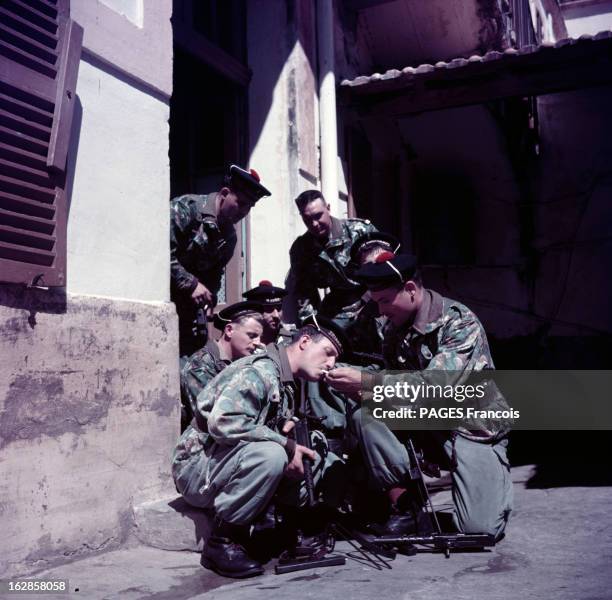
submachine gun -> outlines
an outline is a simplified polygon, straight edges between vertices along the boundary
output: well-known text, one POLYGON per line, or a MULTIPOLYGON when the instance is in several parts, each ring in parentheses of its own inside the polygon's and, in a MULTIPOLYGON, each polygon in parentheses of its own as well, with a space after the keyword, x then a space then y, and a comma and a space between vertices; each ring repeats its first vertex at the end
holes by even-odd
MULTIPOLYGON (((409 438, 407 445, 410 478, 416 485, 422 506, 426 508, 430 516, 433 532, 425 535, 410 534, 393 536, 389 535, 378 536, 366 535, 352 528, 345 527, 341 522, 341 516, 329 523, 326 533, 315 544, 306 546, 301 545, 301 536, 298 532, 298 543, 292 550, 283 552, 275 568, 276 575, 318 567, 343 565, 346 561, 345 556, 333 555, 336 539, 344 539, 376 568, 392 568, 387 561, 395 559, 398 548, 405 554, 412 554, 418 545, 426 550, 443 552, 448 559, 452 551, 471 550, 483 550, 495 545, 494 537, 488 534, 443 533, 441 528, 423 476, 421 465, 426 463, 428 472, 432 469, 415 450, 413 443, 409 438)), ((310 423, 321 424, 321 419, 307 416, 302 410, 294 428, 295 442, 311 449, 310 423)), ((308 507, 312 508, 318 504, 315 491, 311 459, 304 458, 304 476, 308 507)))
POLYGON ((495 545, 495 538, 489 534, 443 533, 440 526, 427 486, 424 480, 421 466, 424 462, 422 455, 418 455, 410 438, 406 445, 408 454, 410 478, 416 485, 422 505, 428 510, 432 526, 434 530, 431 534, 425 535, 410 534, 397 536, 387 535, 373 537, 371 541, 376 544, 405 547, 416 546, 422 546, 434 551, 442 551, 448 559, 452 550, 481 550, 495 545))

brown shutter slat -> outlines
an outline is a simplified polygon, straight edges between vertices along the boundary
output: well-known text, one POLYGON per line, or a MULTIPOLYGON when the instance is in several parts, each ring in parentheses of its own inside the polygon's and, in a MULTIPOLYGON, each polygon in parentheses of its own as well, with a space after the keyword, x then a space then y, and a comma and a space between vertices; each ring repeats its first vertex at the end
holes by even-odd
POLYGON ((51 48, 41 43, 34 38, 26 35, 7 26, 0 22, 0 34, 3 38, 14 46, 19 47, 29 54, 37 57, 54 66, 57 58, 57 53, 55 48, 51 48))
POLYGON ((0 176, 6 175, 10 177, 15 177, 24 181, 44 187, 52 189, 55 187, 54 180, 47 170, 42 171, 17 162, 0 158, 0 176))
POLYGON ((11 162, 15 162, 29 166, 38 169, 44 170, 46 167, 46 161, 44 157, 39 154, 36 154, 15 146, 1 142, 0 143, 0 157, 10 160, 11 162))
POLYGON ((52 48, 57 48, 57 43, 59 38, 57 30, 52 32, 42 28, 16 14, 11 12, 0 6, 0 19, 7 25, 31 37, 52 48))
POLYGON ((12 261, 22 261, 27 263, 31 263, 42 266, 52 266, 56 256, 55 252, 48 251, 41 249, 23 247, 19 245, 6 242, 0 241, 0 258, 8 259, 12 261))
POLYGON ((23 214, 35 216, 49 220, 54 219, 55 213, 55 205, 46 203, 3 191, 0 191, 0 202, 5 209, 23 214))
POLYGON ((22 49, 3 40, 0 44, 0 54, 12 60, 38 72, 50 78, 55 78, 57 72, 56 67, 37 57, 24 52, 22 49))
POLYGON ((36 7, 38 11, 43 13, 52 18, 56 18, 58 13, 58 9, 56 1, 51 2, 47 0, 21 0, 26 3, 36 7))
POLYGON ((15 228, 28 230, 50 235, 54 232, 55 227, 54 223, 48 219, 44 219, 42 218, 10 211, 0 207, 0 223, 8 225, 15 228))
POLYGON ((32 249, 48 251, 52 251, 55 244, 55 238, 54 236, 24 229, 18 228, 3 224, 0 219, 0 240, 9 243, 26 247, 32 249))
POLYGON ((0 55, 0 80, 9 82, 14 81, 19 83, 18 87, 25 92, 36 96, 40 98, 41 102, 55 104, 55 82, 48 77, 31 69, 4 56, 0 55))
POLYGON ((11 113, 0 108, 0 124, 1 124, 8 128, 12 128, 19 133, 23 133, 31 137, 46 142, 50 140, 51 128, 31 121, 20 116, 11 113))
POLYGON ((52 203, 55 199, 55 190, 53 190, 43 186, 39 186, 22 180, 2 175, 0 179, 3 188, 10 193, 27 197, 30 197, 39 201, 52 203))
POLYGON ((50 130, 52 123, 53 114, 39 108, 31 104, 22 101, 17 98, 4 94, 0 89, 0 107, 10 113, 21 116, 31 121, 48 127, 50 132, 50 130))
POLYGON ((61 29, 63 30, 61 34, 64 40, 59 60, 58 83, 53 126, 51 135, 47 165, 52 168, 64 171, 70 136, 70 130, 76 97, 76 86, 83 35, 83 28, 70 19, 61 29))
POLYGON ((0 137, 8 143, 14 146, 46 157, 48 153, 48 144, 43 141, 39 140, 0 125, 0 137))
POLYGON ((3 4, 8 10, 41 27, 50 31, 55 31, 57 27, 57 23, 56 18, 46 15, 35 8, 25 3, 21 0, 3 0, 3 4))

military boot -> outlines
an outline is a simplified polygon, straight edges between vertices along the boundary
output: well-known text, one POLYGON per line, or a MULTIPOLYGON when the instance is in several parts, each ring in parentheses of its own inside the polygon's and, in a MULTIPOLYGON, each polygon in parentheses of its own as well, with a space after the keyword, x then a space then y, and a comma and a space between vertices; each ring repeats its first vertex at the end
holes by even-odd
POLYGON ((396 503, 392 505, 390 514, 385 522, 371 525, 370 527, 378 536, 395 536, 416 534, 423 535, 427 535, 433 531, 431 515, 425 511, 422 502, 416 500, 413 494, 407 490, 398 498, 396 503))
POLYGON ((248 526, 238 526, 222 521, 216 524, 209 539, 203 549, 200 562, 203 567, 210 569, 223 576, 235 578, 243 578, 260 575, 264 572, 262 564, 252 559, 247 553, 240 541, 248 536, 248 526))

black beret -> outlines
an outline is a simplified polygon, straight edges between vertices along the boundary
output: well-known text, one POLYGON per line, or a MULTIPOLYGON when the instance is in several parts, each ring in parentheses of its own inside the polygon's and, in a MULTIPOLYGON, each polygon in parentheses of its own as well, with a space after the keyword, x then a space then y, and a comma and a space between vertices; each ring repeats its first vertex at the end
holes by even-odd
POLYGON ((262 308, 279 305, 282 303, 282 298, 287 295, 287 291, 284 288, 273 286, 271 282, 267 280, 263 280, 259 282, 258 286, 243 293, 243 297, 250 301, 260 304, 262 308))
POLYGON ((255 202, 262 197, 271 195, 270 191, 261 184, 259 174, 253 169, 247 171, 233 164, 228 168, 228 174, 225 179, 226 185, 234 186, 252 196, 255 202))
POLYGON ((338 355, 348 355, 350 350, 350 345, 347 337, 343 329, 333 320, 318 314, 312 314, 302 320, 302 326, 311 326, 318 330, 323 335, 330 340, 338 352, 338 355))
POLYGON ((243 301, 227 306, 213 316, 213 321, 214 327, 222 331, 227 324, 234 322, 241 317, 249 314, 256 313, 260 314, 260 305, 253 302, 243 301))
POLYGON ((372 243, 373 246, 375 242, 383 242, 388 244, 392 253, 397 253, 401 246, 401 244, 398 239, 394 236, 385 232, 374 231, 363 234, 356 239, 351 246, 350 251, 351 260, 357 263, 357 256, 366 244, 372 243))
POLYGON ((371 290, 377 291, 404 283, 412 278, 415 274, 417 267, 417 261, 415 256, 408 254, 402 254, 396 255, 390 252, 385 252, 379 255, 374 263, 365 264, 355 271, 353 275, 356 280, 371 290))

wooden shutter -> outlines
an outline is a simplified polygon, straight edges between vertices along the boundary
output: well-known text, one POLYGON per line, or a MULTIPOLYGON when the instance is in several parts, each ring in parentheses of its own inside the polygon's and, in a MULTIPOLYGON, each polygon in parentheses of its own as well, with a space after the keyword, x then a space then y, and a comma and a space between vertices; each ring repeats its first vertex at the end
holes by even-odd
POLYGON ((76 100, 75 90, 83 31, 79 25, 69 19, 69 0, 0 0, 0 281, 53 286, 65 286, 66 268, 66 162, 74 104, 76 100))

